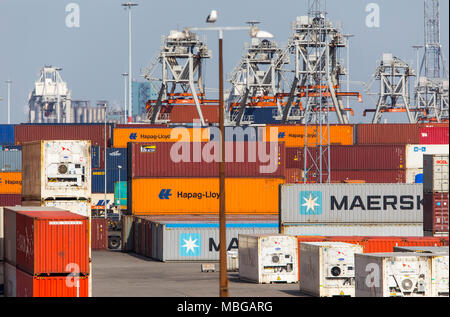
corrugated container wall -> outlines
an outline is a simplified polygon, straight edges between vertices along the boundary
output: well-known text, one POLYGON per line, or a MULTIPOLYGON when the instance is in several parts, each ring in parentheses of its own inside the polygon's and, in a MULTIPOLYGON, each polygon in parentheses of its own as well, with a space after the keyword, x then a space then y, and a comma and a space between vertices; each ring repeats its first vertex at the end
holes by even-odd
POLYGON ((15 144, 15 125, 11 124, 0 124, 0 145, 11 145, 15 144))
MULTIPOLYGON (((128 143, 129 149, 130 172, 131 178, 146 177, 218 177, 219 173, 220 147, 220 142, 202 143, 161 143, 128 143), (215 153, 214 157, 208 154, 215 153), (206 152, 209 156, 205 157, 206 152)), ((226 142, 225 175, 229 177, 271 177, 284 178, 285 148, 283 143, 241 142, 226 142)))
POLYGON ((448 180, 449 181, 449 155, 423 155, 423 163, 424 167, 423 172, 423 190, 425 193, 438 192, 449 192, 448 180))
POLYGON ((0 172, 20 172, 22 169, 22 151, 20 150, 10 151, 12 150, 0 150, 0 172))
POLYGON ((423 127, 420 131, 420 144, 449 144, 449 127, 423 127))
POLYGON ((311 223, 307 224, 283 224, 280 228, 280 233, 291 235, 297 235, 320 236, 326 235, 333 236, 398 236, 423 236, 424 232, 422 223, 384 224, 358 224, 360 223, 352 224, 330 223, 311 223))
POLYGON ((422 223, 423 219, 422 192, 422 185, 418 184, 286 184, 281 186, 280 201, 280 218, 282 224, 297 223, 366 223, 378 224, 387 223, 422 223))
MULTIPOLYGON (((30 142, 44 140, 90 140, 91 145, 100 146, 104 147, 105 141, 105 124, 21 124, 15 126, 15 140, 17 145, 21 145, 26 142, 30 142)), ((110 141, 112 133, 113 124, 106 124, 106 142, 107 146, 111 145, 110 141)))
MULTIPOLYGON (((107 169, 117 169, 119 165, 122 169, 126 170, 127 168, 127 148, 108 148, 107 151, 107 160, 106 165, 107 169)), ((126 177, 125 179, 122 180, 126 180, 126 177)))
MULTIPOLYGON (((184 105, 182 106, 173 106, 170 112, 169 117, 170 123, 193 123, 194 120, 199 120, 198 112, 196 106, 192 105, 184 105)), ((201 107, 203 118, 206 123, 219 123, 219 109, 218 105, 202 105, 201 107)))
MULTIPOLYGON (((106 178, 107 184, 106 193, 114 193, 114 186, 115 182, 122 181, 127 181, 127 171, 126 167, 121 169, 116 168, 112 169, 107 168, 107 173, 106 178)), ((92 170, 92 193, 105 193, 105 171, 100 169, 92 170)))
POLYGON ((439 232, 448 234, 449 230, 449 205, 448 192, 438 192, 434 193, 424 193, 424 231, 429 231, 434 233, 439 232))
POLYGON ((406 169, 412 169, 423 168, 423 155, 449 155, 449 145, 424 145, 420 144, 418 145, 406 145, 406 169))
POLYGON ((122 252, 130 252, 133 250, 134 242, 134 234, 133 236, 134 228, 134 216, 128 215, 123 215, 122 218, 122 226, 121 230, 122 244, 122 252))
MULTIPOLYGON (((128 210, 137 215, 154 214, 213 214, 219 212, 219 178, 146 178, 144 179, 133 179, 128 187, 128 210)), ((226 213, 243 214, 278 214, 278 186, 283 183, 285 179, 267 178, 226 178, 225 182, 226 198, 226 213)))
POLYGON ((0 172, 0 194, 22 194, 22 172, 0 172))
POLYGON ((108 222, 106 218, 91 218, 91 242, 92 250, 106 250, 108 247, 108 222))

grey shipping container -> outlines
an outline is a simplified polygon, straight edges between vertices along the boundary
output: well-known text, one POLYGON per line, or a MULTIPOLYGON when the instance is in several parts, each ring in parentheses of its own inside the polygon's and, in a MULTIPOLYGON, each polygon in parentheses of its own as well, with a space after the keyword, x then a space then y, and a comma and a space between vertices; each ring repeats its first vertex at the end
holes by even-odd
POLYGON ((436 155, 423 155, 423 190, 425 193, 440 192, 449 192, 448 180, 449 182, 449 155, 436 155))
MULTIPOLYGON (((219 223, 207 222, 152 222, 152 257, 157 260, 164 261, 219 261, 219 223)), ((278 225, 276 222, 264 221, 255 221, 251 222, 227 222, 227 250, 238 249, 238 234, 260 234, 269 233, 273 234, 278 232, 278 225)))
POLYGON ((21 150, 9 151, 0 150, 0 171, 3 172, 17 172, 22 170, 22 152, 21 150))
POLYGON ((423 223, 422 184, 363 184, 286 184, 280 185, 280 219, 282 224, 287 223, 423 223))
POLYGON ((133 223, 134 217, 130 215, 123 215, 122 218, 122 229, 121 233, 122 241, 122 252, 131 252, 133 249, 134 242, 133 237, 133 223))

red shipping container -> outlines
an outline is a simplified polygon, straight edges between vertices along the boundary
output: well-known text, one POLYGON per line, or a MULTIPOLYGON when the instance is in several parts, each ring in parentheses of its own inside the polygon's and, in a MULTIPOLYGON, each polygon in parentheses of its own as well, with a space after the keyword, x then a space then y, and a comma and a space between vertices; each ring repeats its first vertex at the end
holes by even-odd
POLYGON ((341 171, 331 170, 331 181, 338 182, 342 182, 350 180, 362 180, 368 183, 406 183, 406 170, 397 170, 356 170, 358 171, 350 170, 341 171))
POLYGON ((7 206, 12 206, 21 205, 22 194, 0 194, 0 207, 7 206))
MULTIPOLYGON (((153 178, 170 177, 218 177, 219 173, 219 163, 215 161, 207 162, 201 154, 204 151, 210 153, 207 147, 214 143, 207 143, 177 143, 184 146, 189 150, 188 162, 174 162, 171 156, 171 150, 176 143, 166 142, 159 142, 157 143, 128 143, 128 171, 132 178, 145 178, 149 177, 153 178)), ((225 174, 228 177, 265 177, 284 178, 285 154, 285 150, 284 143, 235 142, 226 142, 228 156, 226 157, 225 174), (258 154, 258 145, 262 143, 265 147, 263 151, 265 155, 274 151, 272 146, 276 146, 278 152, 277 156, 269 161, 262 162, 258 154), (266 166, 275 163, 275 170, 270 173, 265 173, 262 167, 266 166), (241 147, 243 152, 236 153, 241 147)))
POLYGON ((424 231, 429 231, 434 233, 439 232, 449 232, 449 225, 448 202, 448 192, 436 192, 434 193, 424 193, 424 204, 423 208, 424 212, 424 231))
POLYGON ((89 274, 89 218, 66 211, 56 210, 56 208, 28 207, 5 207, 4 211, 5 215, 5 219, 11 219, 8 214, 13 213, 15 216, 15 227, 9 226, 5 221, 5 237, 16 237, 15 261, 18 268, 33 275, 46 274, 53 274, 72 273, 74 270, 73 265, 77 266, 78 273, 83 274, 89 274))
POLYGON ((420 144, 449 144, 449 127, 423 127, 420 131, 420 144))
POLYGON ((285 171, 285 182, 288 183, 299 183, 303 182, 303 179, 302 170, 298 168, 286 168, 285 171))
MULTIPOLYGON (((195 105, 177 105, 172 107, 169 114, 168 119, 171 123, 192 123, 196 120, 199 120, 199 117, 197 109, 195 105)), ((219 123, 219 105, 202 105, 201 108, 202 113, 205 123, 219 123)))
POLYGON ((34 276, 20 270, 21 269, 16 269, 16 296, 19 297, 89 297, 88 278, 87 276, 76 277, 64 276, 34 276))
MULTIPOLYGON (((19 124, 15 126, 15 141, 16 145, 22 145, 22 143, 43 140, 90 140, 92 146, 104 146, 105 142, 105 124, 19 124)), ((111 146, 112 124, 106 124, 106 132, 107 146, 111 146)))
POLYGON ((94 250, 104 250, 108 249, 108 223, 107 219, 103 218, 91 218, 91 249, 94 250))

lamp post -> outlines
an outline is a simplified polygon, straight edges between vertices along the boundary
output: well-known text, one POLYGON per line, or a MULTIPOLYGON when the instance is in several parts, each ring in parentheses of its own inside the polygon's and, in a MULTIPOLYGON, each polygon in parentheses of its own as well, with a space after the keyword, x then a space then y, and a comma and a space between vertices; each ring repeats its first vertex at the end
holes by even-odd
POLYGON ((122 75, 124 79, 124 123, 128 122, 127 121, 127 79, 128 73, 122 73, 122 75))
POLYGON ((129 58, 128 83, 128 101, 129 105, 128 110, 128 123, 132 124, 132 63, 131 42, 131 11, 132 7, 134 7, 138 5, 137 3, 129 2, 125 2, 127 3, 122 3, 122 6, 128 9, 128 20, 129 42, 129 58))
MULTIPOLYGON (((220 274, 219 291, 220 297, 228 297, 227 259, 226 254, 227 247, 226 244, 226 236, 225 191, 225 139, 224 116, 224 99, 223 76, 223 32, 226 31, 251 30, 258 31, 256 27, 252 26, 253 27, 203 27, 185 28, 189 31, 217 31, 219 40, 219 126, 221 137, 221 156, 219 164, 219 221, 220 265, 220 274)), ((213 10, 206 21, 213 24, 217 18, 217 11, 213 10)))

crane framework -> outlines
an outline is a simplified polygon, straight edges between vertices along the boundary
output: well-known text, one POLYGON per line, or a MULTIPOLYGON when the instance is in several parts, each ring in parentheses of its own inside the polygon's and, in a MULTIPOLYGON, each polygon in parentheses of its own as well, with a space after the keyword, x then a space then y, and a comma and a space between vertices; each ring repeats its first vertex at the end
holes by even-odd
POLYGON ((146 105, 147 115, 147 119, 152 123, 165 123, 170 122, 170 112, 174 106, 195 105, 202 125, 206 124, 202 113, 201 106, 209 104, 218 104, 218 100, 210 100, 204 99, 205 93, 203 81, 202 65, 205 59, 212 57, 204 41, 199 40, 196 34, 187 30, 182 31, 171 31, 169 35, 163 38, 163 45, 158 55, 144 72, 143 77, 148 80, 153 86, 155 82, 160 82, 160 87, 154 90, 159 91, 157 100, 149 100, 146 105), (154 77, 159 65, 160 71, 159 77, 154 77))

